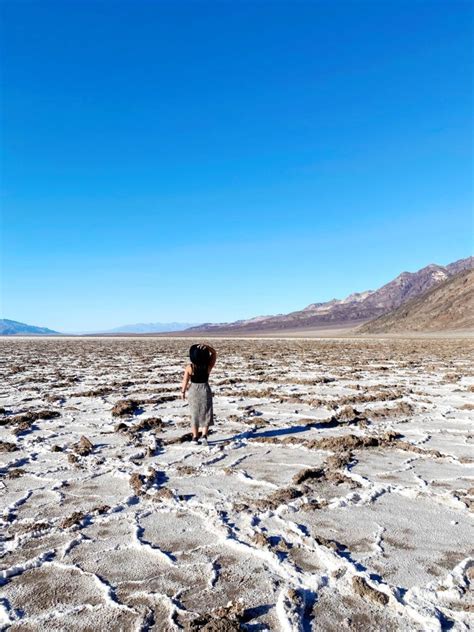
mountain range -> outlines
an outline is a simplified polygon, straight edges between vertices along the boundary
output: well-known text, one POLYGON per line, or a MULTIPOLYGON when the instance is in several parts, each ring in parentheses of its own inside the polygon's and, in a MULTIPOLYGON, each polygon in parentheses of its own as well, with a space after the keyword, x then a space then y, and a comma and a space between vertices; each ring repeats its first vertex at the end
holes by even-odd
POLYGON ((93 333, 105 333, 109 334, 120 333, 160 333, 181 331, 197 325, 197 323, 188 323, 173 322, 169 323, 141 323, 121 326, 113 329, 93 333))
POLYGON ((431 264, 415 272, 403 272, 394 279, 378 289, 352 294, 343 299, 333 299, 327 302, 313 303, 302 309, 286 314, 279 314, 275 316, 259 316, 246 320, 217 324, 209 323, 188 329, 187 332, 212 334, 217 333, 237 333, 331 328, 354 327, 388 313, 414 298, 419 297, 432 288, 466 270, 474 268, 474 257, 468 257, 445 266, 431 264))
MULTIPOLYGON (((310 304, 304 308, 290 313, 271 316, 260 316, 228 323, 208 323, 190 326, 186 323, 156 323, 127 325, 106 331, 96 331, 95 334, 133 334, 182 332, 186 334, 225 334, 236 335, 248 333, 298 331, 317 329, 357 328, 358 333, 378 333, 394 331, 425 331, 451 329, 474 329, 473 306, 473 279, 474 257, 470 256, 445 266, 431 264, 415 272, 403 272, 394 279, 378 289, 351 294, 345 298, 310 304)), ((0 321, 0 335, 29 334, 58 334, 53 330, 5 319, 0 321)))
POLYGON ((7 319, 0 319, 0 335, 30 334, 50 334, 58 334, 59 332, 43 327, 38 327, 15 321, 7 319))
MULTIPOLYGON (((71 335, 104 334, 126 334, 155 333, 174 332, 186 329, 197 323, 186 323, 172 322, 170 323, 151 323, 147 324, 143 323, 126 325, 109 330, 97 330, 90 332, 75 332, 71 335)), ((59 334, 60 332, 41 327, 38 327, 15 321, 4 319, 0 319, 0 335, 17 335, 26 334, 30 335, 51 334, 59 334)), ((61 332, 66 334, 69 332, 61 332)))

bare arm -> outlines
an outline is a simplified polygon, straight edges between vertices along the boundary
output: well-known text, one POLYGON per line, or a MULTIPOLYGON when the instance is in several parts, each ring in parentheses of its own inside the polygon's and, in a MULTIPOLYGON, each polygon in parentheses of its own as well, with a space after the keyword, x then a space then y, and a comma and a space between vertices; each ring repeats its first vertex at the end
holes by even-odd
POLYGON ((182 399, 186 399, 186 391, 189 383, 191 372, 190 374, 191 368, 188 364, 184 371, 182 383, 181 387, 181 391, 182 399))

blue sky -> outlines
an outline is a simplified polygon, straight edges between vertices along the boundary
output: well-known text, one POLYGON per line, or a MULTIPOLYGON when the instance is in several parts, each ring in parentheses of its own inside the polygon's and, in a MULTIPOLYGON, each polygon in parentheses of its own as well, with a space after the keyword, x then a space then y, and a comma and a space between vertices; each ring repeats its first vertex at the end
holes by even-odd
POLYGON ((67 331, 107 328, 131 322, 216 322, 296 310, 310 303, 378 287, 404 270, 415 270, 431 262, 445 264, 472 254, 472 4, 458 1, 204 2, 115 1, 27 2, 2 1, 1 133, 2 235, 2 317, 67 331))

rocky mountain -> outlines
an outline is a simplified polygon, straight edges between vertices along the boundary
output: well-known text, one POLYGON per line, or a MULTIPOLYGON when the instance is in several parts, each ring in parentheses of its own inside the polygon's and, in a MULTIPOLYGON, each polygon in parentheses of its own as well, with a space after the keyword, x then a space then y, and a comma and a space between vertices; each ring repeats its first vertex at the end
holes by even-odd
POLYGON ((319 328, 331 328, 356 326, 390 312, 411 299, 417 297, 463 270, 474 268, 474 256, 443 266, 431 264, 415 272, 403 272, 394 279, 380 288, 350 295, 344 299, 335 299, 322 303, 312 303, 303 309, 287 314, 281 314, 274 316, 261 316, 246 320, 236 321, 232 323, 206 324, 191 328, 186 331, 193 332, 220 333, 240 333, 266 331, 277 331, 319 328))
POLYGON ((421 295, 408 301, 389 313, 365 324, 358 329, 358 333, 370 333, 421 332, 455 330, 474 330, 474 270, 465 270, 442 282, 421 295))
POLYGON ((50 329, 42 327, 33 326, 22 323, 16 321, 5 319, 0 319, 0 335, 4 336, 8 335, 23 334, 55 334, 60 333, 50 329))
POLYGON ((474 269, 474 257, 471 256, 467 258, 459 260, 446 266, 446 268, 451 275, 455 275, 464 270, 470 269, 474 269))

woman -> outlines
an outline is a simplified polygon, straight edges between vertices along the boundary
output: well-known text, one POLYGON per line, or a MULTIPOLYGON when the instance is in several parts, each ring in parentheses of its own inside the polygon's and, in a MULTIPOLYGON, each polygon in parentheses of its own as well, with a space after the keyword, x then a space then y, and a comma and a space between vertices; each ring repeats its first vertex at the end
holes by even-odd
POLYGON ((202 439, 204 444, 207 445, 207 438, 209 426, 213 423, 213 411, 212 394, 208 382, 209 375, 216 362, 217 353, 214 348, 209 345, 203 344, 193 344, 189 350, 189 355, 191 363, 187 365, 184 371, 182 386, 182 398, 186 399, 186 391, 190 382, 189 395, 189 400, 191 415, 192 439, 194 442, 199 443, 199 428, 202 427, 202 439))

